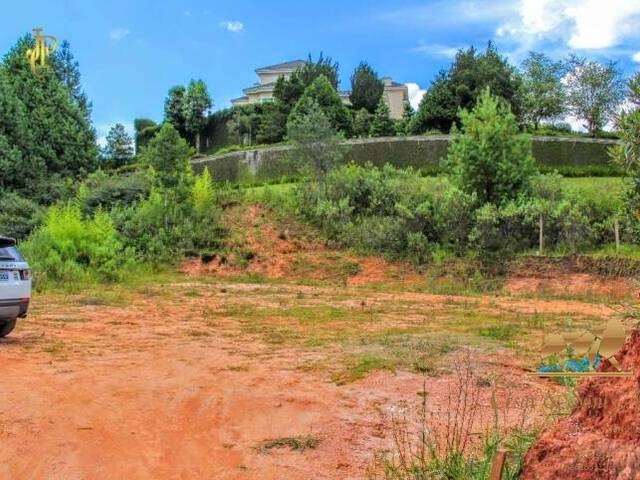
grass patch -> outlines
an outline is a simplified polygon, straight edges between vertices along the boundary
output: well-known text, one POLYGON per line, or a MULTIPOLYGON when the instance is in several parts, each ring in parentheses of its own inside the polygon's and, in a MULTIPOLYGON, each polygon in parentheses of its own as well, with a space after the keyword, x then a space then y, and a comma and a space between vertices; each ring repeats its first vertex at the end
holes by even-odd
POLYGON ((352 359, 347 362, 346 367, 343 371, 333 374, 331 378, 334 383, 341 385, 355 381, 366 377, 372 372, 376 370, 380 370, 395 371, 395 366, 393 361, 388 358, 380 357, 366 354, 356 358, 352 359))
POLYGON ((511 324, 504 324, 500 325, 496 325, 481 329, 479 332, 480 336, 491 338, 500 341, 506 342, 510 341, 520 332, 519 328, 511 324))

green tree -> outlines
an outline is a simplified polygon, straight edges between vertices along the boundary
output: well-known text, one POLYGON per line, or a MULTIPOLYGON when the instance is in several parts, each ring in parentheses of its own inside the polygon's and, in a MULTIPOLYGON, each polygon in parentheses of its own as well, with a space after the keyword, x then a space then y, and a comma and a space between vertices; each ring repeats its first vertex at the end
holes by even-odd
POLYGON ((368 63, 363 61, 356 68, 351 78, 351 86, 350 99, 352 106, 355 110, 365 109, 370 113, 374 113, 382 97, 384 89, 384 84, 378 77, 377 73, 368 63))
POLYGON ((186 90, 184 86, 180 85, 177 85, 170 88, 170 89, 164 103, 164 122, 170 122, 184 137, 186 133, 185 106, 185 98, 186 90))
MULTIPOLYGON (((633 108, 622 112, 618 119, 617 125, 621 138, 621 143, 610 148, 610 154, 613 161, 624 169, 627 177, 623 191, 623 205, 622 212, 631 231, 635 242, 640 241, 640 106, 632 100, 633 108)), ((632 79, 629 86, 631 90, 630 95, 633 96, 633 89, 634 83, 632 79)))
POLYGON ((455 96, 449 83, 446 72, 441 71, 435 78, 421 100, 417 111, 413 117, 409 126, 410 133, 418 135, 426 132, 429 130, 438 130, 442 132, 448 132, 453 123, 452 117, 452 113, 457 111, 455 96))
POLYGON ((627 81, 628 93, 627 97, 636 108, 640 107, 640 72, 638 72, 634 75, 627 81))
POLYGON ((231 119, 228 124, 228 128, 230 133, 238 138, 238 140, 250 144, 254 143, 257 136, 263 112, 262 105, 260 104, 251 104, 234 108, 231 119))
POLYGON ((372 120, 370 133, 372 137, 379 137, 394 136, 396 132, 394 123, 390 116, 390 109, 384 97, 381 97, 372 120))
POLYGON ((276 143, 282 141, 286 133, 288 113, 289 110, 280 101, 274 101, 263 105, 262 115, 259 121, 257 137, 256 139, 258 143, 276 143))
POLYGON ((131 162, 134 156, 133 141, 126 131, 125 127, 121 123, 116 123, 110 130, 106 138, 106 145, 104 151, 104 156, 116 167, 124 165, 131 162))
POLYGON ((530 52, 522 65, 523 74, 522 78, 523 104, 523 115, 525 122, 531 124, 537 129, 542 121, 554 120, 565 112, 566 102, 566 90, 562 80, 565 70, 562 62, 553 61, 543 53, 530 52))
POLYGON ((340 145, 342 138, 335 131, 320 105, 314 100, 310 100, 306 107, 305 112, 298 115, 291 115, 287 125, 287 132, 294 145, 293 156, 299 166, 311 168, 319 179, 324 179, 328 171, 336 165, 343 157, 343 152, 340 145))
POLYGON ((190 187, 192 178, 191 167, 189 161, 194 151, 170 123, 165 122, 156 135, 140 153, 140 164, 151 167, 160 187, 167 189, 173 189, 184 186, 190 187))
POLYGON ((348 109, 344 104, 340 96, 325 76, 321 75, 315 79, 311 85, 307 88, 289 116, 289 118, 302 116, 308 114, 314 103, 319 106, 335 131, 343 132, 348 137, 352 132, 351 116, 348 109))
POLYGON ((50 60, 57 77, 60 81, 69 91, 72 97, 83 111, 88 120, 90 118, 91 110, 91 104, 88 99, 82 88, 81 81, 81 76, 79 68, 79 64, 71 52, 70 43, 65 39, 52 55, 50 60))
POLYGON ((197 153, 201 151, 200 144, 200 135, 202 130, 206 124, 207 116, 213 104, 205 83, 201 80, 191 80, 184 95, 183 112, 185 123, 185 127, 186 131, 195 137, 195 145, 197 153))
POLYGON ((415 111, 409 102, 407 101, 404 105, 402 117, 395 125, 396 127, 396 135, 405 135, 409 134, 412 122, 415 115, 415 111))
POLYGON ((461 113, 462 130, 453 129, 446 165, 456 185, 465 192, 476 196, 480 204, 491 203, 498 205, 515 198, 528 187, 530 180, 536 169, 532 154, 530 138, 526 134, 521 134, 515 117, 503 100, 493 97, 487 88, 479 99, 477 105, 471 112, 464 110, 461 113))
POLYGON ((594 135, 603 128, 608 121, 614 118, 624 97, 624 84, 619 70, 614 62, 603 64, 593 61, 588 61, 583 58, 572 56, 569 60, 570 72, 566 77, 568 93, 568 103, 571 113, 576 117, 584 121, 584 126, 590 134, 594 135))
POLYGON ((475 105, 477 100, 485 88, 489 87, 493 94, 506 100, 511 107, 512 112, 519 118, 522 111, 520 92, 521 79, 516 69, 503 57, 498 53, 493 44, 489 44, 484 52, 479 52, 473 47, 458 52, 453 63, 447 71, 440 72, 435 78, 422 100, 412 125, 412 133, 422 133, 428 130, 437 129, 447 133, 458 118, 459 109, 472 109, 475 105))
POLYGON ((31 71, 26 56, 26 49, 34 46, 34 38, 26 34, 5 56, 0 67, 0 141, 4 144, 0 149, 0 185, 6 189, 12 189, 39 202, 48 203, 56 200, 65 184, 84 177, 98 167, 98 159, 95 132, 85 111, 74 99, 68 87, 61 82, 53 68, 42 70, 37 76, 31 71))
POLYGON ((279 77, 274 88, 274 99, 280 101, 288 114, 302 96, 304 92, 318 77, 323 76, 327 79, 332 86, 334 90, 338 89, 339 78, 338 73, 339 66, 337 62, 333 62, 330 57, 324 57, 321 52, 317 61, 313 61, 310 53, 307 61, 304 66, 291 74, 287 80, 284 76, 279 77))
POLYGON ((361 108, 356 112, 354 116, 353 129, 354 136, 359 137, 368 137, 371 129, 372 114, 368 112, 365 108, 361 108))
POLYGON ((160 126, 156 124, 156 122, 150 119, 146 118, 134 118, 135 146, 135 151, 136 153, 140 151, 141 147, 146 146, 151 138, 155 135, 160 128, 160 126))

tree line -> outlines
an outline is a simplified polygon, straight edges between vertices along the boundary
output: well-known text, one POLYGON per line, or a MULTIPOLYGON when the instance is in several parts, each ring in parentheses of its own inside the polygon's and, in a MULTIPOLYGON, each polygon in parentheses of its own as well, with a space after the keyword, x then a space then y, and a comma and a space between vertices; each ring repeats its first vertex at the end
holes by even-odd
MULTIPOLYGON (((573 55, 561 60, 555 60, 541 52, 529 52, 519 67, 511 64, 490 42, 483 51, 472 47, 458 51, 451 65, 437 74, 426 91, 415 112, 407 101, 402 119, 392 120, 383 94, 384 84, 375 69, 365 61, 360 62, 350 77, 350 105, 343 104, 339 91, 339 64, 321 53, 315 61, 310 54, 306 63, 288 78, 280 77, 276 82, 273 101, 235 107, 209 115, 213 103, 203 80, 192 80, 188 87, 173 86, 165 99, 164 122, 170 122, 199 152, 208 148, 199 140, 205 126, 219 119, 225 124, 232 142, 248 144, 273 144, 288 140, 287 125, 293 116, 305 110, 310 98, 315 100, 329 120, 333 129, 347 138, 448 133, 454 125, 460 125, 460 111, 474 108, 482 91, 488 87, 492 93, 508 104, 520 128, 531 132, 550 133, 572 133, 572 126, 562 120, 569 116, 579 121, 589 136, 604 135, 605 127, 615 121, 625 97, 625 82, 615 62, 601 63, 573 55)), ((136 143, 145 144, 160 127, 148 119, 136 119, 136 143)))

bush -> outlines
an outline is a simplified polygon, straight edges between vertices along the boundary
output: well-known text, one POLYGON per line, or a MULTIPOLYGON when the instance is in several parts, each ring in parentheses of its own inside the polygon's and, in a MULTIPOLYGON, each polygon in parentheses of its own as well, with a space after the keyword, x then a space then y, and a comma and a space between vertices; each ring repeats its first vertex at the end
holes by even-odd
POLYGON ((148 195, 151 187, 151 181, 148 175, 144 172, 116 172, 109 174, 102 171, 98 171, 90 175, 79 189, 77 196, 84 214, 93 214, 96 210, 101 209, 107 211, 116 206, 130 205, 140 200, 148 195))
POLYGON ((33 201, 18 194, 13 192, 4 192, 0 197, 0 235, 8 236, 20 240, 24 239, 41 223, 43 216, 43 208, 33 201))
POLYGON ((133 252, 124 247, 108 214, 100 211, 92 217, 83 218, 79 206, 72 204, 52 206, 48 212, 44 224, 35 231, 28 240, 21 244, 21 248, 28 259, 34 271, 34 277, 38 286, 60 284, 80 284, 92 280, 111 281, 120 280, 133 264, 133 252))

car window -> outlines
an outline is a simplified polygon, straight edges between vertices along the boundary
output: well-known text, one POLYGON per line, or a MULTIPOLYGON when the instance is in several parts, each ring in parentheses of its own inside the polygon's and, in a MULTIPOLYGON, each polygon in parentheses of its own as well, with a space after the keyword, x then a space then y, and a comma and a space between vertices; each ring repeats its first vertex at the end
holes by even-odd
POLYGON ((14 247, 5 247, 0 249, 0 261, 16 261, 20 262, 24 261, 23 257, 18 250, 14 247))

